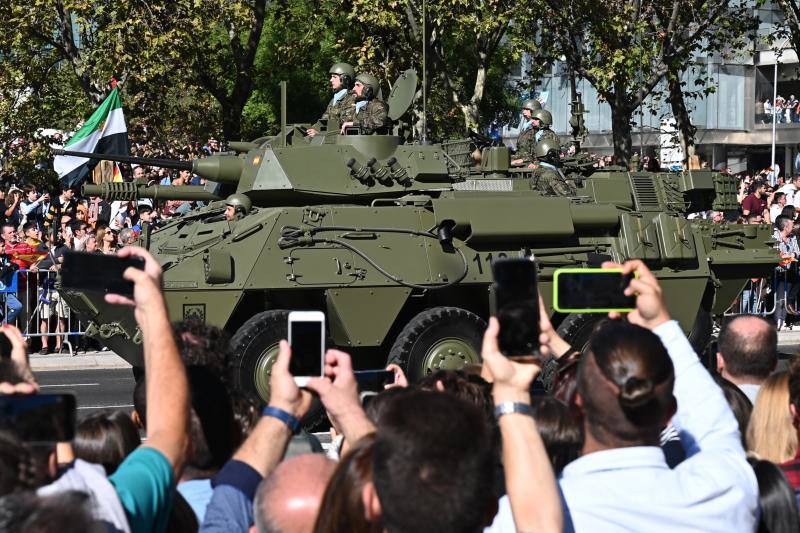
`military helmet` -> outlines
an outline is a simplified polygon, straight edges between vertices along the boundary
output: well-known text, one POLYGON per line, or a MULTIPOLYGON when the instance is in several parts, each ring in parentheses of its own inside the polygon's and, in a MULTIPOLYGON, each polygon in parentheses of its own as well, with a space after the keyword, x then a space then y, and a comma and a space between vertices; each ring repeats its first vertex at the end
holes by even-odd
POLYGON ((336 63, 329 69, 329 74, 335 74, 339 75, 344 87, 351 89, 353 85, 355 76, 355 70, 350 64, 341 62, 342 63, 336 63))
POLYGON ((228 197, 225 202, 225 205, 234 207, 236 212, 240 212, 245 215, 248 214, 252 206, 252 203, 248 196, 238 193, 237 194, 233 194, 228 197))
POLYGON ((364 92, 362 93, 362 97, 367 100, 371 99, 376 95, 377 95, 380 88, 379 80, 373 75, 365 73, 361 73, 356 76, 356 81, 361 83, 364 87, 364 92))
POLYGON ((541 103, 535 99, 526 99, 522 105, 522 109, 527 109, 533 112, 542 109, 541 103))
POLYGON ((531 116, 540 120, 541 124, 548 127, 552 126, 553 121, 552 120, 552 116, 550 112, 544 109, 540 109, 533 111, 531 116))
POLYGON ((558 159, 560 147, 559 142, 554 138, 546 135, 537 142, 534 148, 534 154, 537 159, 546 160, 551 160, 558 159))

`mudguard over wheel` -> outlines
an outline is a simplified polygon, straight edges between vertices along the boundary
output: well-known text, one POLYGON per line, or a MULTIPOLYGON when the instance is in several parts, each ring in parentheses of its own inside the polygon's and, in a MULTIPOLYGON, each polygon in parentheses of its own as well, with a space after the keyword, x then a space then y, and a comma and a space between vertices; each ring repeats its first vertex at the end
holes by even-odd
POLYGON ((415 381, 440 369, 459 369, 470 364, 481 363, 480 353, 483 334, 486 328, 485 321, 469 311, 455 307, 435 307, 424 311, 415 316, 403 329, 392 346, 389 355, 389 362, 399 364, 406 372, 409 380, 415 381))

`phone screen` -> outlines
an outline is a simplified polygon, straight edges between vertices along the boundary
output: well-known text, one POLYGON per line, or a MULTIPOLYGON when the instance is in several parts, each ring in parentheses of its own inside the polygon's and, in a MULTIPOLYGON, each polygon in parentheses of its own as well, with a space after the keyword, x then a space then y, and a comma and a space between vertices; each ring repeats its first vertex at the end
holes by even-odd
POLYGON ((290 337, 289 342, 292 349, 292 354, 290 366, 290 373, 294 376, 322 376, 322 362, 323 322, 317 321, 298 321, 292 320, 290 324, 290 337))
POLYGON ((70 394, 36 394, 32 395, 6 395, 0 396, 0 430, 6 430, 12 432, 25 442, 62 442, 71 441, 74 437, 76 421, 76 403, 75 396, 70 394))
POLYGON ((67 252, 64 257, 61 273, 62 288, 118 294, 129 296, 133 296, 133 283, 123 278, 124 271, 129 267, 144 269, 144 260, 138 257, 122 258, 112 255, 78 252, 67 252))
POLYGON ((556 272, 555 278, 556 284, 554 308, 559 311, 604 312, 613 311, 629 311, 635 309, 636 303, 636 296, 625 296, 624 291, 632 280, 632 275, 624 275, 617 269, 586 269, 582 271, 568 271, 556 272))
POLYGON ((500 324, 500 330, 498 341, 501 352, 508 357, 535 355, 539 348, 539 311, 536 264, 532 261, 524 258, 498 259, 492 263, 494 277, 493 312, 500 324))
POLYGON ((382 369, 373 370, 355 371, 354 374, 360 391, 380 391, 384 389, 384 386, 394 381, 394 372, 382 369))

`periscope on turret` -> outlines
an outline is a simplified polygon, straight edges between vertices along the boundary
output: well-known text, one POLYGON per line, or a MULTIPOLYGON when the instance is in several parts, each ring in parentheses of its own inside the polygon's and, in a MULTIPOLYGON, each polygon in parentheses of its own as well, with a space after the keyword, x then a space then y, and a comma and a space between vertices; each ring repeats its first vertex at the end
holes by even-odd
MULTIPOLYGON (((630 172, 621 168, 596 169, 579 156, 559 161, 555 170, 511 167, 509 150, 474 137, 429 144, 407 144, 396 132, 413 99, 417 84, 416 73, 407 70, 394 85, 387 102, 394 132, 374 135, 327 133, 309 137, 302 133, 309 125, 283 124, 278 135, 230 145, 231 151, 191 162, 172 162, 214 181, 213 189, 181 187, 181 192, 134 183, 87 186, 87 190, 107 198, 202 199, 209 203, 169 222, 139 239, 163 265, 165 297, 172 320, 197 319, 224 329, 232 336, 230 374, 237 387, 265 401, 269 393, 269 373, 290 311, 315 309, 326 312, 330 344, 351 350, 357 364, 373 368, 396 361, 413 380, 441 369, 458 368, 480 361, 480 342, 489 312, 492 261, 498 258, 532 256, 539 267, 540 291, 546 301, 552 296, 552 274, 558 267, 592 267, 608 260, 644 259, 661 282, 669 309, 699 349, 710 338, 712 317, 725 313, 751 278, 770 275, 778 259, 768 225, 719 224, 686 218, 687 213, 711 209, 723 211, 737 209, 735 178, 705 169, 672 173, 630 172), (232 195, 241 195, 251 204, 236 216, 224 217, 232 195)), ((101 294, 61 291, 67 303, 91 325, 87 331, 135 366, 142 366, 141 333, 130 310, 106 304, 101 294)), ((576 346, 584 345, 597 316, 550 314, 557 330, 576 346)))

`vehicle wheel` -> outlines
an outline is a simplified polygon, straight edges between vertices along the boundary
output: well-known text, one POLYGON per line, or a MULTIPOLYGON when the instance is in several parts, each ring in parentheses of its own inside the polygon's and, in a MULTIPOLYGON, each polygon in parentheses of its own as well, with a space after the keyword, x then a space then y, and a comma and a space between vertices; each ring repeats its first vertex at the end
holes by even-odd
POLYGON ((442 369, 459 369, 470 364, 477 364, 481 362, 480 353, 483 334, 486 328, 486 322, 476 315, 463 309, 454 307, 436 307, 424 311, 415 316, 403 329, 395 341, 389 353, 389 362, 398 364, 404 369, 411 382, 442 369))
MULTIPOLYGON (((265 404, 269 402, 271 369, 277 357, 280 339, 287 339, 289 310, 271 310, 258 313, 244 323, 232 337, 230 342, 232 358, 229 368, 233 385, 235 389, 265 404)), ((324 418, 325 410, 316 399, 302 421, 304 427, 309 428, 315 426, 324 418)))
POLYGON ((597 323, 607 317, 603 314, 594 314, 586 313, 584 314, 572 314, 567 316, 556 329, 556 332, 576 350, 584 353, 588 345, 589 339, 597 323))

